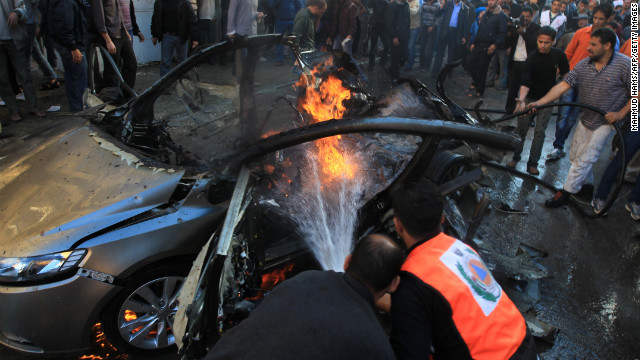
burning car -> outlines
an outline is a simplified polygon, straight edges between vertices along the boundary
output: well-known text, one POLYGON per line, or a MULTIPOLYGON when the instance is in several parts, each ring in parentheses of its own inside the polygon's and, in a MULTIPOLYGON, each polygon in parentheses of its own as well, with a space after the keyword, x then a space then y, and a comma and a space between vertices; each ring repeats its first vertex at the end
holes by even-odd
MULTIPOLYGON (((0 293, 0 343, 20 351, 34 353, 78 353, 89 349, 91 329, 98 322, 115 347, 128 353, 165 351, 180 342, 184 356, 201 356, 221 332, 242 320, 278 282, 308 268, 336 269, 353 245, 353 240, 375 231, 392 232, 388 199, 396 184, 407 178, 425 176, 441 184, 443 193, 453 193, 482 176, 482 171, 469 166, 469 159, 494 155, 490 148, 507 149, 515 147, 519 139, 484 127, 443 95, 439 97, 417 81, 405 81, 383 96, 375 97, 365 89, 356 64, 342 54, 302 54, 287 36, 268 35, 217 44, 199 51, 129 103, 113 109, 90 110, 49 131, 46 138, 37 139, 28 151, 11 155, 0 176, 1 212, 0 293), (277 71, 257 61, 264 46, 286 44, 297 59, 299 72, 277 71), (470 151, 471 158, 447 151, 462 144, 470 151), (223 66, 209 61, 234 54, 235 61, 223 66), (55 331, 63 323, 66 331, 55 331)), ((467 227, 453 200, 447 210, 449 231, 464 239, 467 227)))

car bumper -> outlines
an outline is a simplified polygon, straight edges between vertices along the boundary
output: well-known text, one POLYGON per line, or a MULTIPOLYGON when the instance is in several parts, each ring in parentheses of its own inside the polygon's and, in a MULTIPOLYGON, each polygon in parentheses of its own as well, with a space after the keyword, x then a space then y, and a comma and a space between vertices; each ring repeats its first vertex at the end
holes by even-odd
POLYGON ((31 353, 45 353, 49 354, 78 353, 89 349, 91 327, 95 322, 102 306, 110 291, 118 288, 113 285, 76 275, 68 279, 49 284, 19 287, 0 285, 0 339, 0 343, 15 350, 31 353))

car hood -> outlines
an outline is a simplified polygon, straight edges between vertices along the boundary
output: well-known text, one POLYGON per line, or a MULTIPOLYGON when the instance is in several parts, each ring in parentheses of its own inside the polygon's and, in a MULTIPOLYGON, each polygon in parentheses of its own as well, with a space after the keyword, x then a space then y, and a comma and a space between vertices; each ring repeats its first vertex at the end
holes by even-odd
POLYGON ((38 140, 36 136, 26 140, 25 147, 30 150, 17 152, 4 158, 0 165, 0 257, 13 257, 37 255, 66 250, 72 247, 80 240, 90 235, 164 203, 170 198, 184 172, 180 170, 158 168, 147 165, 140 155, 111 137, 93 125, 79 119, 65 119, 66 124, 60 124, 60 129, 46 136, 46 140, 38 140))

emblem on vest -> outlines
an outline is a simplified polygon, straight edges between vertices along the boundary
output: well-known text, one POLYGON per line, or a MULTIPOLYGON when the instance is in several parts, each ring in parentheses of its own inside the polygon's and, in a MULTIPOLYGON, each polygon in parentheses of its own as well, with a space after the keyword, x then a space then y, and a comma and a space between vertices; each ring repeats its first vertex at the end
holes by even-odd
POLYGON ((440 261, 456 275, 469 289, 474 299, 478 304, 486 317, 494 310, 498 303, 502 294, 502 290, 482 260, 477 254, 461 241, 457 240, 440 258, 440 261))

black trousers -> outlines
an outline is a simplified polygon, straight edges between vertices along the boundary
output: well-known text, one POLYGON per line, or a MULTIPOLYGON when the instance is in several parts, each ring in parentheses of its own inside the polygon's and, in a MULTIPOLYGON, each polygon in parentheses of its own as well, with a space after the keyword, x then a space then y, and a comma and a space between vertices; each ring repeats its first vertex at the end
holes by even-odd
POLYGON ((507 77, 508 94, 505 106, 505 112, 512 113, 515 109, 517 104, 516 99, 518 97, 519 89, 521 85, 522 74, 521 74, 524 63, 524 61, 512 61, 509 65, 509 69, 507 77))
POLYGON ((458 40, 458 33, 456 28, 447 28, 447 32, 444 37, 440 36, 441 41, 439 42, 436 56, 434 60, 434 64, 431 73, 432 77, 437 77, 437 76, 441 69, 442 63, 444 56, 445 50, 448 50, 447 55, 447 63, 451 63, 457 61, 461 56, 462 45, 461 40, 458 40))
POLYGON ((471 72, 473 79, 473 84, 476 90, 475 91, 481 95, 485 94, 484 93, 487 73, 489 65, 494 54, 488 54, 487 51, 490 45, 491 44, 476 44, 471 54, 472 58, 471 61, 471 72))
POLYGON ((379 64, 380 66, 385 67, 389 53, 389 41, 388 36, 386 33, 384 24, 372 24, 370 32, 370 36, 371 44, 369 54, 369 69, 373 69, 375 62, 375 56, 377 51, 377 47, 378 39, 380 38, 383 44, 383 51, 380 57, 379 64))
MULTIPOLYGON (((120 60, 122 61, 121 74, 125 82, 129 87, 133 88, 136 80, 137 62, 132 44, 127 35, 125 30, 122 30, 122 38, 113 38, 111 39, 116 48, 116 54, 111 54, 111 56, 117 66, 120 60)), ((118 87, 118 82, 115 75, 115 71, 105 58, 104 73, 104 78, 103 87, 118 87)), ((101 45, 106 47, 104 41, 101 39, 101 45)))

